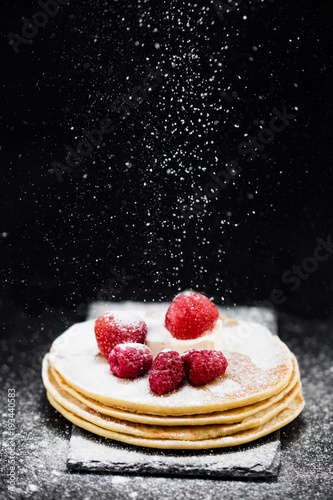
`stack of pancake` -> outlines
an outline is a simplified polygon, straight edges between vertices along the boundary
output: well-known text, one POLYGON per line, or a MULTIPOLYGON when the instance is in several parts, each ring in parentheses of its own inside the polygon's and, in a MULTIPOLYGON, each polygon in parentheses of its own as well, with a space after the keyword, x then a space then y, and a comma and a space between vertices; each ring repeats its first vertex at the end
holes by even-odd
POLYGON ((111 373, 107 360, 99 353, 94 334, 94 321, 87 321, 73 326, 55 340, 50 351, 44 358, 42 376, 50 403, 71 422, 95 434, 126 443, 145 447, 171 449, 204 449, 234 446, 253 441, 282 427, 297 418, 304 406, 297 360, 285 344, 261 325, 247 322, 226 322, 223 328, 223 352, 228 362, 226 373, 205 386, 193 387, 186 380, 176 391, 160 396, 150 392, 148 374, 134 380, 118 378, 111 373))

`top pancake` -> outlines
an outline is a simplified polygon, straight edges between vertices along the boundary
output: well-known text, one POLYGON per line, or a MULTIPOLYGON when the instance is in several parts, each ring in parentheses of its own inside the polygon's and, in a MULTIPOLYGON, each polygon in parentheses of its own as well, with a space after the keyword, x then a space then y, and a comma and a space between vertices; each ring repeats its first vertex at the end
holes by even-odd
POLYGON ((68 384, 85 395, 104 404, 136 412, 159 415, 182 415, 201 414, 226 410, 252 404, 276 394, 286 386, 290 380, 293 369, 292 355, 286 345, 260 324, 241 322, 236 326, 223 328, 223 340, 226 347, 223 352, 229 363, 226 372, 212 382, 200 387, 193 387, 185 381, 178 390, 161 396, 155 395, 149 388, 148 375, 133 380, 116 378, 111 372, 107 361, 99 352, 94 333, 94 320, 74 325, 55 340, 48 356, 49 363, 63 378, 68 384))
POLYGON ((43 378, 45 387, 49 389, 49 384, 48 380, 51 376, 62 390, 71 395, 78 401, 82 402, 87 407, 102 414, 111 416, 117 419, 146 424, 155 425, 180 426, 185 425, 193 426, 200 425, 204 425, 234 423, 242 420, 277 403, 299 383, 300 377, 297 360, 293 355, 293 371, 291 379, 287 386, 281 391, 270 397, 253 404, 224 411, 193 415, 182 416, 172 416, 150 415, 121 409, 105 405, 85 396, 67 384, 64 380, 54 369, 49 366, 47 358, 43 363, 43 378), (50 370, 50 376, 46 373, 50 370))

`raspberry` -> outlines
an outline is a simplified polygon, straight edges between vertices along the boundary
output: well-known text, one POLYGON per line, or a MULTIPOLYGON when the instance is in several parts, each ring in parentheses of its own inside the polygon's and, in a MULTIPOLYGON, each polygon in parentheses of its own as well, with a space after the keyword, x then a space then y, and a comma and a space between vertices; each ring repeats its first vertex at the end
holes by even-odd
POLYGON ((98 348, 103 355, 107 359, 112 349, 118 344, 128 342, 144 343, 147 333, 147 325, 140 317, 134 314, 123 311, 114 311, 112 312, 104 313, 97 318, 94 329, 98 348))
POLYGON ((153 355, 151 350, 146 345, 139 343, 124 343, 122 344, 118 344, 110 353, 108 360, 112 373, 118 377, 123 378, 135 378, 147 372, 151 368, 153 360, 153 355))
POLYGON ((166 314, 165 321, 165 326, 176 339, 194 339, 199 337, 206 331, 213 329, 219 316, 218 308, 206 297, 196 292, 186 292, 176 296, 170 305, 166 314))
POLYGON ((182 354, 182 359, 185 371, 190 383, 195 386, 203 385, 212 381, 224 373, 228 365, 228 363, 221 351, 200 349, 191 349, 182 354))
POLYGON ((180 355, 175 351, 168 349, 164 349, 158 354, 153 362, 152 368, 149 377, 149 382, 151 390, 156 394, 161 395, 174 390, 178 388, 182 381, 185 375, 183 364, 180 355))

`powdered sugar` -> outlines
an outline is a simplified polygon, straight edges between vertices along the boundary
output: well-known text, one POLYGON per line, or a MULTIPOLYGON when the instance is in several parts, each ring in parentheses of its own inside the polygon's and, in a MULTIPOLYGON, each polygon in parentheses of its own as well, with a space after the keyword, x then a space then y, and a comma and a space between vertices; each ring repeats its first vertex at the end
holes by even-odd
POLYGON ((223 327, 222 342, 225 349, 249 356, 254 364, 264 370, 273 369, 279 362, 281 356, 279 347, 281 344, 280 340, 276 337, 273 338, 269 330, 264 326, 254 322, 239 321, 237 325, 229 327, 223 327))
POLYGON ((128 311, 119 310, 115 309, 104 313, 103 314, 106 318, 110 316, 115 324, 121 328, 136 328, 140 327, 144 323, 142 319, 136 314, 132 312, 128 311))
POLYGON ((127 343, 118 344, 117 347, 119 349, 125 349, 129 347, 133 347, 139 350, 145 351, 147 350, 147 346, 144 344, 140 343, 136 343, 126 342, 127 343))

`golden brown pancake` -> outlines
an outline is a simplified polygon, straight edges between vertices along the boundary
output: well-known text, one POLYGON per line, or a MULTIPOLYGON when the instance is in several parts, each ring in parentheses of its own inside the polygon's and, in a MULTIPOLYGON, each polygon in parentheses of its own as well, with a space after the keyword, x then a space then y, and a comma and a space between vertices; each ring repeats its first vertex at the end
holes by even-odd
POLYGON ((111 431, 98 426, 87 421, 67 410, 54 400, 51 395, 47 393, 48 398, 51 404, 70 421, 82 428, 101 436, 125 443, 143 447, 166 449, 191 449, 195 450, 236 446, 253 441, 279 429, 287 424, 296 418, 302 410, 304 406, 304 401, 300 392, 289 404, 285 409, 259 427, 233 434, 230 436, 226 436, 215 438, 196 441, 186 441, 171 439, 153 439, 143 438, 111 431))
POLYGON ((113 431, 141 437, 166 439, 197 440, 208 439, 225 435, 229 435, 250 428, 257 427, 273 417, 285 408, 301 389, 301 385, 299 381, 291 391, 284 396, 281 400, 267 408, 245 418, 241 421, 237 423, 225 424, 218 424, 199 426, 177 426, 151 425, 136 423, 114 418, 95 411, 91 409, 68 393, 59 386, 49 370, 47 376, 49 378, 44 377, 48 393, 62 407, 83 419, 105 429, 113 431))
MULTIPOLYGON (((260 325, 253 326, 239 344, 235 343, 232 351, 223 351, 229 363, 225 374, 204 386, 193 387, 185 380, 178 390, 162 396, 152 393, 149 388, 148 375, 132 380, 118 378, 111 373, 107 361, 98 351, 93 328, 95 322, 89 321, 74 326, 68 330, 53 343, 48 359, 52 367, 64 380, 68 385, 85 396, 100 403, 132 412, 164 416, 179 416, 209 413, 247 406, 271 397, 284 389, 290 381, 293 370, 292 355, 287 346, 265 328, 260 325)), ((236 333, 238 328, 242 328, 244 321, 232 328, 236 333)))
POLYGON ((133 413, 105 405, 83 395, 68 385, 60 375, 51 367, 49 367, 50 372, 61 389, 70 394, 90 408, 102 414, 129 421, 155 425, 166 425, 170 426, 179 425, 201 425, 238 422, 251 415, 268 407, 282 399, 295 385, 299 380, 300 376, 296 358, 293 355, 293 370, 291 379, 288 385, 281 391, 272 397, 250 405, 220 412, 198 415, 173 417, 169 416, 166 417, 154 415, 147 415, 139 413, 133 413))

